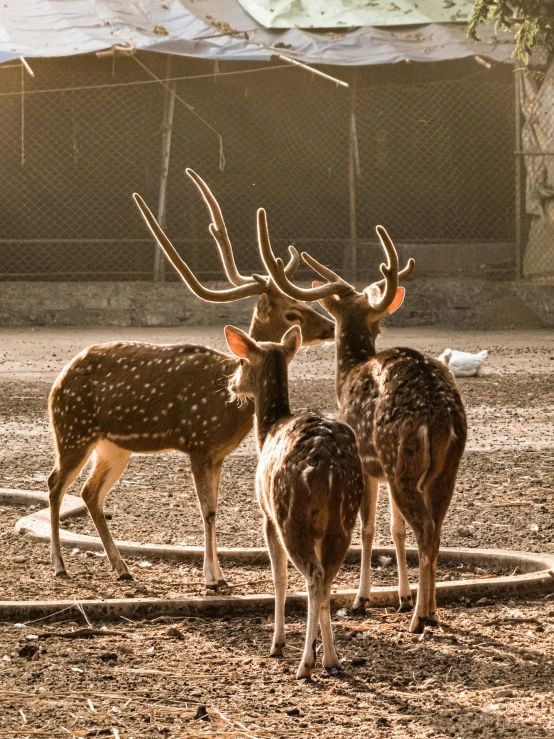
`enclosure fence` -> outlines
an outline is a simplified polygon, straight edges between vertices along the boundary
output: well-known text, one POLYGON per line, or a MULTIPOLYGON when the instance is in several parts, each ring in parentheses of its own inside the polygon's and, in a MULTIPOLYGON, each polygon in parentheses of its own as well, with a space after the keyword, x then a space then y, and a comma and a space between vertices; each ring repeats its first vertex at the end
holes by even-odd
POLYGON ((260 271, 256 245, 256 209, 266 207, 272 243, 282 254, 290 242, 350 276, 364 276, 374 263, 374 225, 383 223, 397 243, 515 242, 514 87, 511 74, 480 71, 467 77, 402 84, 368 84, 361 76, 345 90, 294 68, 246 70, 244 74, 214 74, 179 80, 174 68, 164 85, 145 75, 139 80, 130 75, 90 77, 72 72, 70 63, 61 61, 29 78, 17 67, 0 72, 0 214, 0 280, 132 280, 177 279, 156 257, 156 248, 131 198, 138 191, 164 224, 171 239, 199 278, 220 278, 223 272, 208 230, 208 211, 184 169, 191 166, 207 181, 220 202, 241 271, 260 271))
POLYGON ((517 70, 516 83, 517 96, 516 103, 516 140, 519 144, 516 153, 517 208, 520 215, 516 237, 519 256, 519 271, 526 277, 551 279, 554 275, 554 62, 544 75, 523 69, 517 70))

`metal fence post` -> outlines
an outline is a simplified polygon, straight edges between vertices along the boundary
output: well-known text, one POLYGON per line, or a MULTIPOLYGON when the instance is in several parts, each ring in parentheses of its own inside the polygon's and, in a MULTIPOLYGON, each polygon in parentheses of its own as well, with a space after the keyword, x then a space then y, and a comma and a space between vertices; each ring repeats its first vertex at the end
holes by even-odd
MULTIPOLYGON (((175 102, 175 82, 169 82, 169 89, 165 90, 164 103, 163 125, 162 140, 162 160, 157 218, 162 228, 166 229, 166 198, 171 146, 171 140, 175 102)), ((163 282, 165 278, 165 261, 162 257, 161 251, 156 245, 154 256, 154 265, 153 278, 154 282, 163 282)), ((168 57, 167 77, 170 77, 170 57, 168 57)))
POLYGON ((520 70, 514 70, 515 92, 515 162, 515 239, 516 280, 523 279, 523 254, 522 231, 522 166, 523 162, 522 128, 521 99, 521 85, 520 70))
POLYGON ((348 169, 349 191, 350 231, 350 279, 354 284, 357 278, 357 234, 356 211, 356 106, 358 79, 358 70, 354 67, 350 87, 349 142, 349 152, 348 169))

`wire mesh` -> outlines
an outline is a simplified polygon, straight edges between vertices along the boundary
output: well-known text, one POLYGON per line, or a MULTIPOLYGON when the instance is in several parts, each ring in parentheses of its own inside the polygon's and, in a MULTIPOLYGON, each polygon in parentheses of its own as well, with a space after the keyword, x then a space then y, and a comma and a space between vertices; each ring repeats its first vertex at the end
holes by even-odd
MULTIPOLYGON (((146 78, 131 60, 118 61, 115 78, 110 62, 101 64, 95 57, 84 57, 74 70, 61 60, 40 67, 36 82, 26 78, 23 96, 19 69, 5 70, 0 80, 0 128, 2 132, 0 194, 2 229, 0 236, 0 280, 152 280, 155 248, 130 196, 137 190, 156 213, 160 188, 165 91, 161 84, 128 84, 146 78), (63 91, 37 92, 63 86, 63 91)), ((191 267, 203 280, 223 276, 216 250, 207 230, 209 213, 184 169, 191 166, 208 182, 220 202, 240 268, 247 273, 261 269, 256 246, 256 209, 265 206, 275 250, 282 254, 291 242, 337 270, 348 269, 351 250, 351 193, 348 188, 351 92, 311 78, 304 71, 289 68, 265 73, 182 80, 175 83, 176 94, 202 116, 204 123, 178 100, 173 117, 166 211, 167 232, 191 267), (224 168, 217 133, 223 138, 224 168)), ((513 89, 510 74, 500 73, 424 82, 374 84, 374 78, 360 80, 356 99, 355 178, 359 276, 368 271, 375 224, 384 223, 397 242, 514 241, 513 89)), ((188 70, 189 59, 175 61, 174 76, 188 70)), ((145 61, 163 76, 162 61, 152 62, 152 54, 145 61)), ((172 269, 165 269, 166 279, 176 279, 172 269)))
POLYGON ((518 85, 518 102, 522 111, 521 142, 519 154, 525 173, 524 232, 519 235, 525 245, 522 268, 523 276, 537 279, 554 277, 554 118, 551 113, 554 108, 554 62, 544 75, 519 70, 518 85))

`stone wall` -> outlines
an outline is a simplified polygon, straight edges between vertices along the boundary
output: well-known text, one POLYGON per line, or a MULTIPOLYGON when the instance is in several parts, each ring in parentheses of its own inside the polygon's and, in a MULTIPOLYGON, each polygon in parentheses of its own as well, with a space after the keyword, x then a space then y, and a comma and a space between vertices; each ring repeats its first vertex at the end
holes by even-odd
MULTIPOLYGON (((0 284, 0 326, 89 326, 93 325, 140 326, 222 325, 226 323, 248 324, 254 303, 253 299, 227 304, 209 304, 199 300, 181 283, 66 283, 14 282, 0 284)), ((446 325, 460 328, 493 329, 516 327, 554 327, 554 284, 546 284, 478 279, 414 278, 408 282, 405 304, 390 320, 389 326, 446 325)), ((210 283, 210 287, 222 287, 223 283, 210 283)))

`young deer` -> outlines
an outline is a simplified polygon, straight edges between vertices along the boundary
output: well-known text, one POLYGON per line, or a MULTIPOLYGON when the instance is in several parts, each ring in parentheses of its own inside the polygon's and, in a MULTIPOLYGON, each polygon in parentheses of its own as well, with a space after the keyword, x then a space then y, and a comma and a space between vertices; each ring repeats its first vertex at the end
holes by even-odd
MULTIPOLYGON (((191 469, 203 519, 205 543, 204 572, 207 587, 214 590, 225 585, 217 554, 215 521, 219 482, 223 461, 243 440, 253 426, 253 403, 241 404, 229 398, 226 380, 239 365, 235 358, 207 347, 187 344, 163 345, 129 342, 116 342, 88 347, 67 365, 54 383, 50 396, 50 417, 55 439, 57 457, 55 466, 48 479, 50 497, 52 562, 57 576, 67 577, 61 550, 59 532, 59 513, 63 496, 94 450, 96 462, 81 492, 101 539, 110 562, 120 579, 132 579, 109 531, 103 512, 104 499, 125 469, 132 453, 159 453, 176 449, 190 455, 191 469)), ((225 290, 209 290, 202 286, 179 256, 142 200, 135 196, 144 218, 159 244, 193 292, 205 301, 230 302, 258 294, 259 300, 253 314, 250 333, 256 340, 278 340, 292 324, 302 324, 305 344, 313 344, 334 338, 334 323, 303 304, 280 293, 270 278, 257 279, 240 276, 235 264, 230 243, 219 206, 205 183, 192 170, 186 170, 201 191, 213 217, 210 230, 218 245, 226 273, 234 286, 225 290)), ((291 274, 299 263, 298 255, 293 251, 287 270, 291 274)))
POLYGON ((341 670, 341 664, 335 650, 330 617, 330 594, 333 581, 347 553, 363 493, 363 475, 353 430, 345 424, 308 411, 291 414, 288 394, 287 367, 301 344, 301 329, 295 326, 288 330, 280 343, 256 342, 239 329, 227 325, 225 330, 229 347, 243 361, 230 381, 231 393, 254 398, 256 432, 260 456, 256 478, 257 497, 264 516, 264 532, 270 556, 275 590, 275 621, 271 657, 282 657, 285 644, 285 602, 287 583, 287 556, 306 580, 308 595, 308 614, 304 653, 296 677, 309 678, 315 666, 317 631, 320 623, 324 650, 323 665, 328 671, 341 670))
POLYGON ((389 485, 393 539, 396 549, 399 572, 399 591, 401 610, 411 610, 412 602, 405 556, 406 521, 413 530, 418 544, 420 573, 416 608, 410 626, 412 632, 421 632, 426 623, 436 623, 436 569, 442 524, 452 497, 459 463, 464 450, 467 432, 466 416, 461 398, 451 373, 443 364, 412 349, 400 348, 377 352, 375 346, 381 317, 392 313, 402 305, 405 290, 397 284, 413 270, 413 259, 400 274, 397 253, 385 229, 378 225, 377 232, 389 263, 380 267, 385 279, 371 285, 360 294, 351 285, 307 254, 302 254, 304 261, 329 282, 314 282, 312 289, 301 289, 290 282, 281 260, 274 258, 268 238, 262 239, 260 245, 265 265, 282 291, 298 300, 317 300, 336 320, 336 386, 341 418, 353 428, 356 434, 363 464, 366 489, 361 508, 363 554, 360 585, 354 608, 362 612, 370 596, 371 582, 371 552, 374 536, 378 483, 385 480, 389 485))

